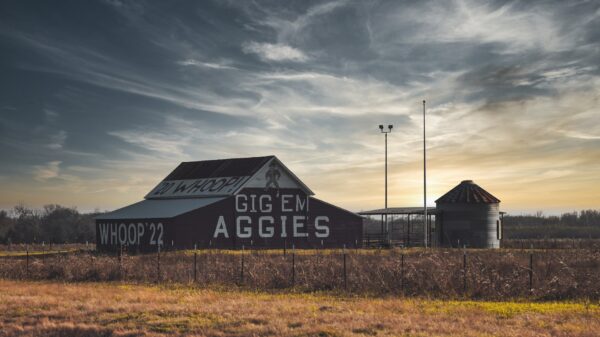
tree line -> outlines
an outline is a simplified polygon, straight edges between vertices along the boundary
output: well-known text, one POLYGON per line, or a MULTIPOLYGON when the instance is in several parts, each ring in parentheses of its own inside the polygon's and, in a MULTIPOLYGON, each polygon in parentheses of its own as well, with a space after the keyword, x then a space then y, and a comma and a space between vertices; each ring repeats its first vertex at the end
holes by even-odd
POLYGON ((564 213, 560 215, 554 215, 546 216, 540 211, 532 215, 512 215, 508 214, 504 216, 503 222, 505 226, 546 226, 550 225, 557 226, 555 225, 572 226, 570 227, 579 226, 583 227, 590 226, 600 226, 600 211, 596 210, 583 210, 578 212, 577 211, 564 213))
POLYGON ((596 210, 584 210, 577 212, 570 212, 559 215, 554 215, 546 216, 541 212, 531 215, 505 215, 503 221, 505 238, 512 239, 537 239, 560 238, 600 238, 600 211, 596 210))
POLYGON ((95 223, 94 218, 97 213, 81 213, 75 208, 64 207, 64 206, 52 204, 44 206, 42 209, 37 209, 29 208, 23 205, 18 205, 10 210, 0 210, 0 243, 4 244, 17 243, 76 243, 95 242, 95 223))

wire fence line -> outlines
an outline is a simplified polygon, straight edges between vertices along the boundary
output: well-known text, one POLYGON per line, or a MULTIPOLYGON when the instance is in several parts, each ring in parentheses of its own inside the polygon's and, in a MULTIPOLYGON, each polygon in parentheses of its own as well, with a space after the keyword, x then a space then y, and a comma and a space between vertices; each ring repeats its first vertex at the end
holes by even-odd
POLYGON ((442 298, 465 298, 499 300, 522 298, 538 300, 577 299, 600 300, 600 251, 591 249, 559 250, 473 250, 453 249, 331 250, 306 252, 297 250, 277 251, 244 250, 240 251, 203 250, 158 252, 151 254, 130 255, 123 251, 111 255, 82 250, 59 254, 29 254, 0 258, 0 277, 9 279, 56 280, 71 282, 109 281, 192 284, 198 286, 228 286, 259 290, 290 289, 297 291, 337 291, 357 294, 423 296, 442 298))

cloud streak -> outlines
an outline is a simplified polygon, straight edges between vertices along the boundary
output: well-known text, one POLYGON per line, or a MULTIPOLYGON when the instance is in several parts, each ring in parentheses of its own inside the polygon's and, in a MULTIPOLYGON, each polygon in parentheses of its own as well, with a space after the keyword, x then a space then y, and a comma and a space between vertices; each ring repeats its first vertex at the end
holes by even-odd
POLYGON ((279 62, 283 61, 304 62, 309 59, 303 52, 290 46, 281 44, 261 43, 251 41, 242 45, 242 50, 248 54, 257 54, 262 59, 266 61, 275 61, 279 62))

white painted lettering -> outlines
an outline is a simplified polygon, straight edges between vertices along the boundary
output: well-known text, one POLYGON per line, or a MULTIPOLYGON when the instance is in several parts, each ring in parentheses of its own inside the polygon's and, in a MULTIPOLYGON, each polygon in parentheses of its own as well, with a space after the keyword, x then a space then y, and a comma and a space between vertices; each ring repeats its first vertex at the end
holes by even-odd
POLYGON ((117 224, 115 223, 111 223, 110 226, 111 231, 110 242, 111 246, 113 244, 117 244, 118 242, 117 238, 118 238, 117 228, 117 224))
POLYGON ((134 245, 136 242, 137 233, 137 229, 135 223, 130 223, 128 227, 127 233, 128 235, 128 239, 127 241, 129 245, 134 245))
POLYGON ((137 225, 138 229, 137 238, 137 244, 140 245, 140 241, 142 236, 143 236, 145 231, 144 224, 142 223, 138 223, 137 225))
POLYGON ((214 238, 218 238, 219 234, 223 234, 225 238, 229 238, 228 232, 227 231, 226 224, 224 218, 224 216, 219 216, 218 223, 217 223, 213 237, 214 238))
POLYGON ((296 212, 307 211, 308 199, 303 199, 300 195, 296 195, 296 212))
POLYGON ((315 231, 316 229, 315 236, 318 238, 324 238, 329 237, 329 217, 327 216, 317 216, 315 219, 315 231), (320 222, 322 221, 326 223, 326 224, 321 225, 320 222))
POLYGON ((157 240, 159 245, 163 245, 163 239, 164 227, 162 223, 158 223, 157 228, 158 233, 159 231, 159 235, 157 240))
POLYGON ((237 237, 242 238, 250 238, 252 235, 252 228, 250 227, 244 227, 242 232, 241 221, 245 221, 249 224, 251 224, 251 218, 248 216, 240 216, 236 218, 236 231, 237 237))
POLYGON ((248 209, 247 200, 247 196, 242 194, 238 194, 235 198, 236 210, 238 212, 246 212, 248 209), (243 200, 243 201, 241 200, 242 198, 243 200))
POLYGON ((288 200, 294 196, 292 195, 283 194, 282 196, 281 194, 281 211, 284 212, 292 212, 293 210, 292 208, 288 208, 287 206, 291 200, 288 200))
POLYGON ((108 244, 108 224, 104 223, 101 223, 100 225, 99 223, 100 240, 101 244, 108 244))
POLYGON ((250 212, 254 213, 257 212, 256 207, 256 196, 255 194, 251 194, 250 196, 251 202, 251 208, 250 212))
POLYGON ((125 224, 123 223, 122 222, 119 226, 118 232, 119 244, 121 245, 125 245, 127 242, 127 228, 125 224))
POLYGON ((293 236, 296 237, 308 237, 308 233, 303 233, 299 231, 303 228, 304 228, 304 223, 299 221, 307 219, 303 216, 293 216, 293 236))
POLYGON ((272 226, 274 222, 274 218, 271 216, 261 216, 258 221, 259 223, 259 236, 263 238, 269 238, 274 236, 274 227, 272 227, 272 226), (267 227, 263 227, 263 221, 269 221, 271 226, 267 227))
POLYGON ((270 213, 272 210, 272 200, 271 195, 267 195, 269 194, 265 195, 261 195, 259 199, 259 207, 261 212, 266 213, 270 213), (263 200, 268 199, 267 203, 263 200))
POLYGON ((156 236, 156 227, 154 223, 150 223, 150 225, 149 227, 152 233, 151 232, 150 241, 150 245, 156 245, 155 234, 156 236))
POLYGON ((283 238, 287 237, 287 227, 286 229, 287 216, 281 216, 281 237, 283 238))

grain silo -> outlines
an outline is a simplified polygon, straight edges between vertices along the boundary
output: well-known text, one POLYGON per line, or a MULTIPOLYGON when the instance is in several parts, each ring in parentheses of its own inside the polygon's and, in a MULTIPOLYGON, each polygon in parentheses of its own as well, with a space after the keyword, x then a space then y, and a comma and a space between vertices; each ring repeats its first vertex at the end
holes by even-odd
POLYGON ((459 184, 436 201, 438 214, 436 218, 436 222, 438 229, 438 241, 441 246, 461 247, 465 245, 473 248, 499 248, 502 232, 499 208, 500 200, 495 197, 476 184, 471 180, 464 180, 459 184))

